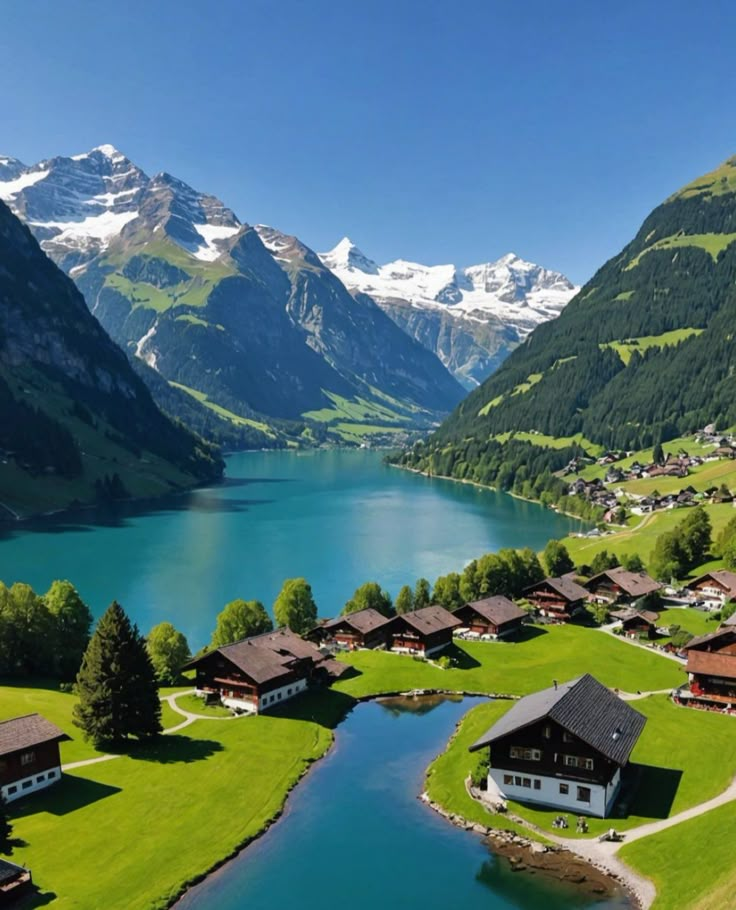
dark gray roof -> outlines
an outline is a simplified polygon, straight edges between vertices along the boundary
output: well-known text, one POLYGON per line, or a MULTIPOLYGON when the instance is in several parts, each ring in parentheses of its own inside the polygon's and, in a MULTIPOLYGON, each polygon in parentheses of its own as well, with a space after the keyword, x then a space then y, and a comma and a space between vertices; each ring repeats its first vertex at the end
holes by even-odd
POLYGON ((457 613, 465 607, 470 607, 490 622, 497 625, 526 617, 526 613, 508 598, 499 595, 467 603, 454 612, 457 613))
POLYGON ((344 623, 364 635, 386 624, 390 620, 376 610, 370 607, 351 613, 342 615, 330 620, 324 624, 323 628, 330 629, 344 623))
POLYGON ((475 751, 518 730, 544 719, 549 718, 618 765, 626 763, 646 723, 646 719, 588 673, 579 678, 535 693, 521 699, 475 743, 470 747, 470 751, 475 751))
POLYGON ((52 723, 37 713, 33 713, 8 720, 0 722, 0 755, 6 755, 23 749, 27 749, 48 742, 60 742, 71 738, 52 723))
POLYGON ((616 584, 629 596, 638 597, 660 590, 663 586, 644 572, 631 572, 620 566, 605 570, 590 578, 586 583, 586 588, 601 580, 606 578, 616 584))
POLYGON ((415 611, 400 614, 392 619, 392 623, 396 623, 400 620, 404 621, 421 634, 427 635, 439 631, 456 628, 462 624, 455 615, 439 605, 431 605, 415 611))

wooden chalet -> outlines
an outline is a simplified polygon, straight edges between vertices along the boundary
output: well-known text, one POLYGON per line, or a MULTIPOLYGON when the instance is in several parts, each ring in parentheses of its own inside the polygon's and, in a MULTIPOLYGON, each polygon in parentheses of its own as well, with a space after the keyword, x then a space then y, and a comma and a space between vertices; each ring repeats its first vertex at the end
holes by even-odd
POLYGON ((461 621, 462 626, 468 629, 471 634, 496 638, 510 638, 519 632, 527 614, 512 601, 504 596, 494 596, 485 599, 469 602, 453 611, 455 616, 461 621))
POLYGON ((611 604, 627 604, 660 590, 663 586, 644 572, 631 572, 622 567, 616 567, 599 573, 588 580, 584 585, 586 589, 596 601, 611 604))
POLYGON ((609 816, 620 789, 624 771, 647 719, 590 675, 581 677, 522 698, 471 747, 470 751, 490 749, 489 788, 498 790, 504 798, 600 817, 609 816))
POLYGON ((539 610, 542 615, 562 621, 568 621, 584 610, 585 604, 588 598, 588 591, 568 576, 555 578, 549 577, 527 588, 522 592, 524 597, 539 610))
POLYGON ((70 740, 69 736, 39 714, 35 713, 0 722, 0 793, 9 802, 57 783, 61 778, 60 742, 70 740))
POLYGON ((33 885, 31 873, 27 868, 20 866, 5 859, 0 859, 0 907, 8 906, 32 889, 33 885))
POLYGON ((311 686, 328 684, 348 670, 346 665, 322 654, 316 646, 288 629, 284 628, 215 649, 189 662, 184 668, 196 670, 195 690, 199 696, 219 698, 222 704, 239 712, 257 714, 297 695, 311 686))
POLYGON ((628 607, 623 609, 611 612, 611 618, 621 622, 623 632, 627 637, 653 639, 656 635, 656 626, 658 619, 658 615, 655 611, 638 610, 628 607))
POLYGON ((399 615, 392 618, 386 627, 387 643, 390 650, 400 653, 405 653, 429 657, 448 647, 452 642, 453 630, 460 626, 461 622, 455 615, 439 605, 433 605, 399 615))
POLYGON ((362 648, 372 649, 385 647, 387 640, 386 626, 391 620, 372 608, 367 608, 356 612, 340 616, 325 623, 318 628, 324 641, 332 641, 340 647, 350 650, 362 648))
POLYGON ((725 625, 715 632, 692 639, 683 649, 687 657, 687 669, 689 684, 689 692, 680 690, 679 695, 681 699, 692 700, 700 704, 736 708, 736 625, 725 625))
POLYGON ((716 570, 701 575, 688 584, 687 588, 695 599, 703 600, 709 609, 719 609, 727 600, 736 599, 736 573, 725 570, 716 570))

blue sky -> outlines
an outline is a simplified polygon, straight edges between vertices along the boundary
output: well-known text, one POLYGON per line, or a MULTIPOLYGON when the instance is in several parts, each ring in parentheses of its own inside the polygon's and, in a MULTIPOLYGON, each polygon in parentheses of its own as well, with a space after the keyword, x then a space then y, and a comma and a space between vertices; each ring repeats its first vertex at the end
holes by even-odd
POLYGON ((347 234, 372 258, 470 264, 495 258, 510 250, 583 281, 628 240, 649 210, 678 187, 736 152, 736 95, 733 91, 736 6, 733 2, 528 0, 524 2, 403 0, 310 0, 221 0, 209 3, 163 0, 104 4, 79 0, 26 0, 4 6, 0 42, 3 76, 0 152, 31 162, 57 154, 73 154, 110 141, 150 173, 164 169, 222 198, 244 221, 271 223, 322 251, 347 234))

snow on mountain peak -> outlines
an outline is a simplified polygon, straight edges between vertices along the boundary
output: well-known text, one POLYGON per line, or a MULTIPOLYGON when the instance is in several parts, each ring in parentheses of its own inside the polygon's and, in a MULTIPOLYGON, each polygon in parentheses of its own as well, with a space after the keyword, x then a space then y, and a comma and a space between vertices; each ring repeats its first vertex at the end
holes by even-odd
POLYGON ((92 149, 92 152, 99 152, 104 156, 112 160, 122 159, 127 158, 116 147, 110 144, 102 144, 92 149))
POLYGON ((340 270, 356 271, 368 275, 378 275, 378 265, 370 259, 353 243, 349 237, 345 235, 333 249, 326 253, 318 254, 321 261, 330 269, 336 273, 340 270))

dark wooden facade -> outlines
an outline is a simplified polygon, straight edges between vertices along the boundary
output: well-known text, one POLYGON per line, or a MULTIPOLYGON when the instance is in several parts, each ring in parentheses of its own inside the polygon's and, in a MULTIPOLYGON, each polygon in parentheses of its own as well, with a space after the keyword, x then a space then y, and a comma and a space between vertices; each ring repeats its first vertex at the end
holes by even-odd
POLYGON ((469 631, 481 635, 489 635, 501 638, 511 638, 519 633, 526 618, 526 614, 515 606, 512 601, 507 601, 512 614, 511 618, 504 618, 504 614, 500 612, 499 619, 495 618, 492 611, 484 610, 472 602, 467 603, 455 610, 454 614, 469 631))
POLYGON ((718 632, 692 640, 686 647, 688 676, 690 693, 697 700, 736 708, 736 627, 723 627, 718 632))
MULTIPOLYGON (((30 778, 36 779, 54 769, 58 769, 61 765, 59 741, 36 744, 2 756, 0 763, 0 786, 9 788, 9 796, 13 797, 22 790, 19 786, 17 791, 12 789, 13 785, 22 780, 30 778)), ((30 785, 27 789, 33 789, 30 785)))
POLYGON ((252 707, 256 712, 263 698, 274 691, 292 686, 296 688, 297 683, 310 677, 312 669, 308 660, 296 660, 292 666, 283 669, 283 672, 269 679, 261 681, 256 680, 218 651, 214 651, 196 662, 195 688, 199 691, 226 699, 237 699, 252 707))
POLYGON ((564 579, 545 579, 524 591, 524 597, 537 609, 544 615, 565 623, 584 611, 587 595, 587 591, 580 586, 573 582, 563 584, 564 579))

